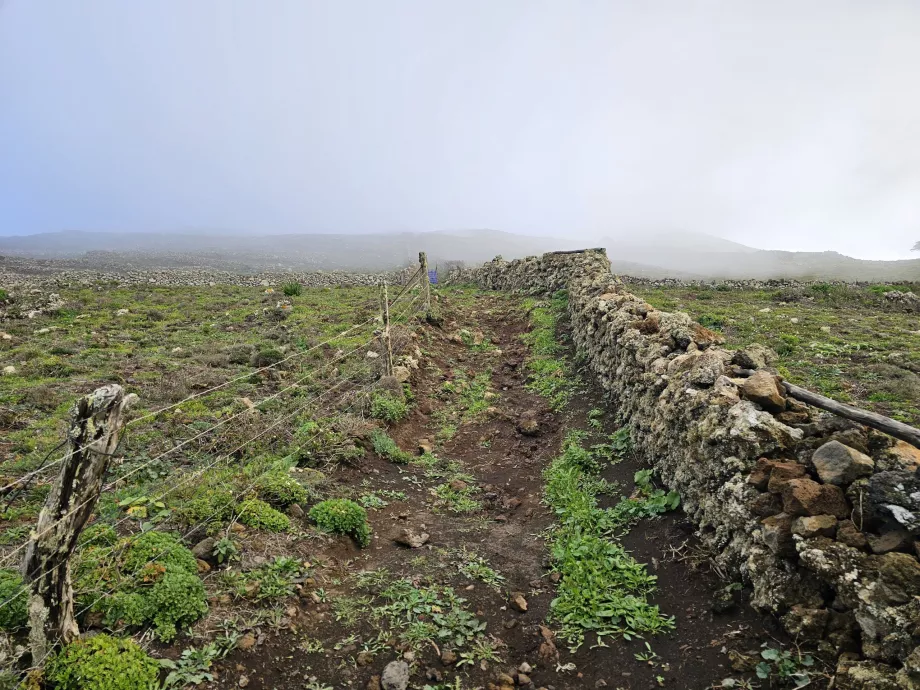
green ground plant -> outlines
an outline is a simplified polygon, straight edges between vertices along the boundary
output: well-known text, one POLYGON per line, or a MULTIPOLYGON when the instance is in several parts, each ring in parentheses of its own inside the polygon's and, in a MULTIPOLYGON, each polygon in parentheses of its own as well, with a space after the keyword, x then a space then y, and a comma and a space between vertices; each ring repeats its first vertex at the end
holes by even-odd
POLYGON ((395 423, 400 421, 408 415, 408 404, 404 401, 388 393, 378 391, 373 394, 371 400, 371 416, 387 423, 395 423))
POLYGON ((183 545, 177 536, 165 532, 151 531, 138 536, 122 538, 115 546, 90 545, 80 552, 75 567, 75 591, 80 608, 101 613, 106 626, 120 622, 137 627, 150 625, 159 639, 169 641, 176 636, 178 626, 194 622, 207 612, 208 608, 203 584, 197 574, 197 561, 189 549, 183 545))
POLYGON ((357 503, 348 499, 329 499, 314 506, 310 511, 309 515, 319 528, 325 531, 351 536, 360 547, 366 547, 370 544, 371 529, 368 523, 366 510, 357 503))
POLYGON ((386 570, 362 572, 357 579, 359 587, 373 590, 381 601, 371 608, 372 618, 397 634, 402 642, 417 650, 434 643, 440 647, 446 645, 462 649, 483 638, 487 623, 478 619, 467 607, 467 600, 457 595, 451 587, 434 583, 425 583, 403 578, 394 580, 386 570))
POLYGON ((239 504, 237 511, 239 521, 246 526, 271 532, 284 532, 290 529, 290 520, 287 516, 260 499, 247 499, 239 504))
POLYGON ((591 479, 601 468, 582 444, 585 435, 571 432, 563 444, 562 452, 545 471, 545 500, 557 515, 558 523, 548 534, 553 569, 561 575, 556 598, 551 603, 550 618, 561 627, 559 634, 574 650, 582 645, 588 632, 596 636, 598 645, 603 645, 605 637, 620 636, 624 638, 664 632, 674 628, 673 618, 664 616, 648 599, 655 589, 656 579, 615 540, 614 531, 623 526, 623 516, 598 506, 591 479))
POLYGON ((0 609, 0 629, 11 631, 18 629, 26 625, 27 621, 27 607, 28 595, 24 588, 24 581, 18 572, 8 569, 0 569, 0 602, 4 602, 0 609))
POLYGON ((570 365, 564 356, 564 347, 560 344, 557 329, 558 320, 566 313, 568 298, 566 291, 557 291, 549 303, 527 300, 524 305, 529 311, 529 317, 532 328, 523 338, 530 348, 531 354, 526 363, 529 376, 527 388, 547 399, 554 410, 558 411, 563 409, 574 395, 577 383, 570 365))
POLYGON ((774 679, 785 685, 791 685, 796 688, 802 688, 810 684, 813 679, 813 672, 814 660, 810 655, 772 647, 766 646, 761 653, 762 660, 755 669, 757 677, 763 680, 774 679))
POLYGON ((154 690, 158 688, 159 664, 130 639, 115 638, 105 634, 99 634, 86 639, 80 639, 66 646, 51 659, 45 668, 45 678, 53 690, 154 690))
POLYGON ((394 440, 384 430, 378 429, 374 429, 371 433, 371 440, 374 451, 380 456, 392 462, 400 464, 406 464, 412 460, 412 455, 405 451, 401 450, 394 440))

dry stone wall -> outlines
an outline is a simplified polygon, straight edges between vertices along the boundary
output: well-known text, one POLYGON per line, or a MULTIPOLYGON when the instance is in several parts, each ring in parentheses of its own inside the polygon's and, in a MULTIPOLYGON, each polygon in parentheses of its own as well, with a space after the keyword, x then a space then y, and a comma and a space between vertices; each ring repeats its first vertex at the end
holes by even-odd
POLYGON ((752 585, 751 605, 778 615, 788 631, 798 639, 814 642, 829 659, 837 659, 836 688, 920 689, 920 449, 789 399, 771 367, 774 352, 756 345, 740 351, 724 350, 720 336, 692 321, 686 314, 661 312, 625 290, 611 274, 604 249, 578 253, 555 253, 508 262, 499 258, 479 268, 454 272, 448 282, 473 282, 482 287, 538 294, 568 289, 572 339, 593 373, 611 396, 618 415, 630 428, 637 450, 654 465, 664 483, 681 493, 683 507, 722 567, 752 585), (747 378, 739 378, 740 368, 757 371, 747 378))

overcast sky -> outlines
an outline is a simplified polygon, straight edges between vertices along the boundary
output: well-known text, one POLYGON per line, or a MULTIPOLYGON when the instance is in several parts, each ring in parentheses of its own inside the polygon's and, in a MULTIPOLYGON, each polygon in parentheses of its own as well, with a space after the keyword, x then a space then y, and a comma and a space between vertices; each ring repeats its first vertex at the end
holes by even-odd
POLYGON ((486 227, 521 233, 585 236, 667 230, 707 232, 763 248, 839 251, 864 258, 907 258, 920 232, 920 5, 916 0, 744 0, 706 1, 370 0, 159 0, 155 2, 0 0, 0 235, 74 229, 175 230, 198 228, 272 232, 420 231, 486 227))

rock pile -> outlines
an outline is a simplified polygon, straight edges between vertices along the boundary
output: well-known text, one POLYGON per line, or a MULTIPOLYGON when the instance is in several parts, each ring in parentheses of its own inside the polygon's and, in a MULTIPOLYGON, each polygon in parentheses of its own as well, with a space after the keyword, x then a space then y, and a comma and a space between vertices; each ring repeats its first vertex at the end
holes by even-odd
POLYGON ((683 506, 722 567, 752 584, 752 606, 778 615, 790 633, 838 656, 837 688, 920 688, 920 451, 872 430, 808 408, 787 396, 771 366, 776 354, 759 344, 734 352, 721 348, 721 336, 692 321, 686 314, 661 312, 626 291, 612 275, 603 249, 580 253, 555 253, 509 262, 500 259, 450 277, 490 288, 544 294, 567 288, 573 340, 616 404, 617 412, 630 427, 638 452, 652 460, 663 481, 681 494, 683 506), (743 378, 741 369, 755 372, 743 378))

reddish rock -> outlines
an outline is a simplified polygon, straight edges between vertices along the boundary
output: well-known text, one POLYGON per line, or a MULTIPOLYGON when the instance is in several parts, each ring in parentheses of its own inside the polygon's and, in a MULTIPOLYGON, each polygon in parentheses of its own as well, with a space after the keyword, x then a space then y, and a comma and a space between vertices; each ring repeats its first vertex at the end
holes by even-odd
POLYGON ((843 491, 839 486, 822 484, 807 478, 791 479, 782 492, 784 511, 791 515, 832 515, 839 518, 849 517, 850 509, 843 491))
POLYGON ((789 481, 793 479, 797 479, 805 476, 806 470, 804 465, 791 461, 774 461, 767 486, 768 490, 773 493, 782 493, 789 481))
POLYGON ((766 490, 775 461, 770 460, 766 458, 759 458, 747 479, 747 483, 762 491, 766 490))
POLYGON ((859 550, 866 550, 868 543, 867 538, 856 526, 851 520, 843 520, 838 525, 836 539, 846 545, 859 550))

